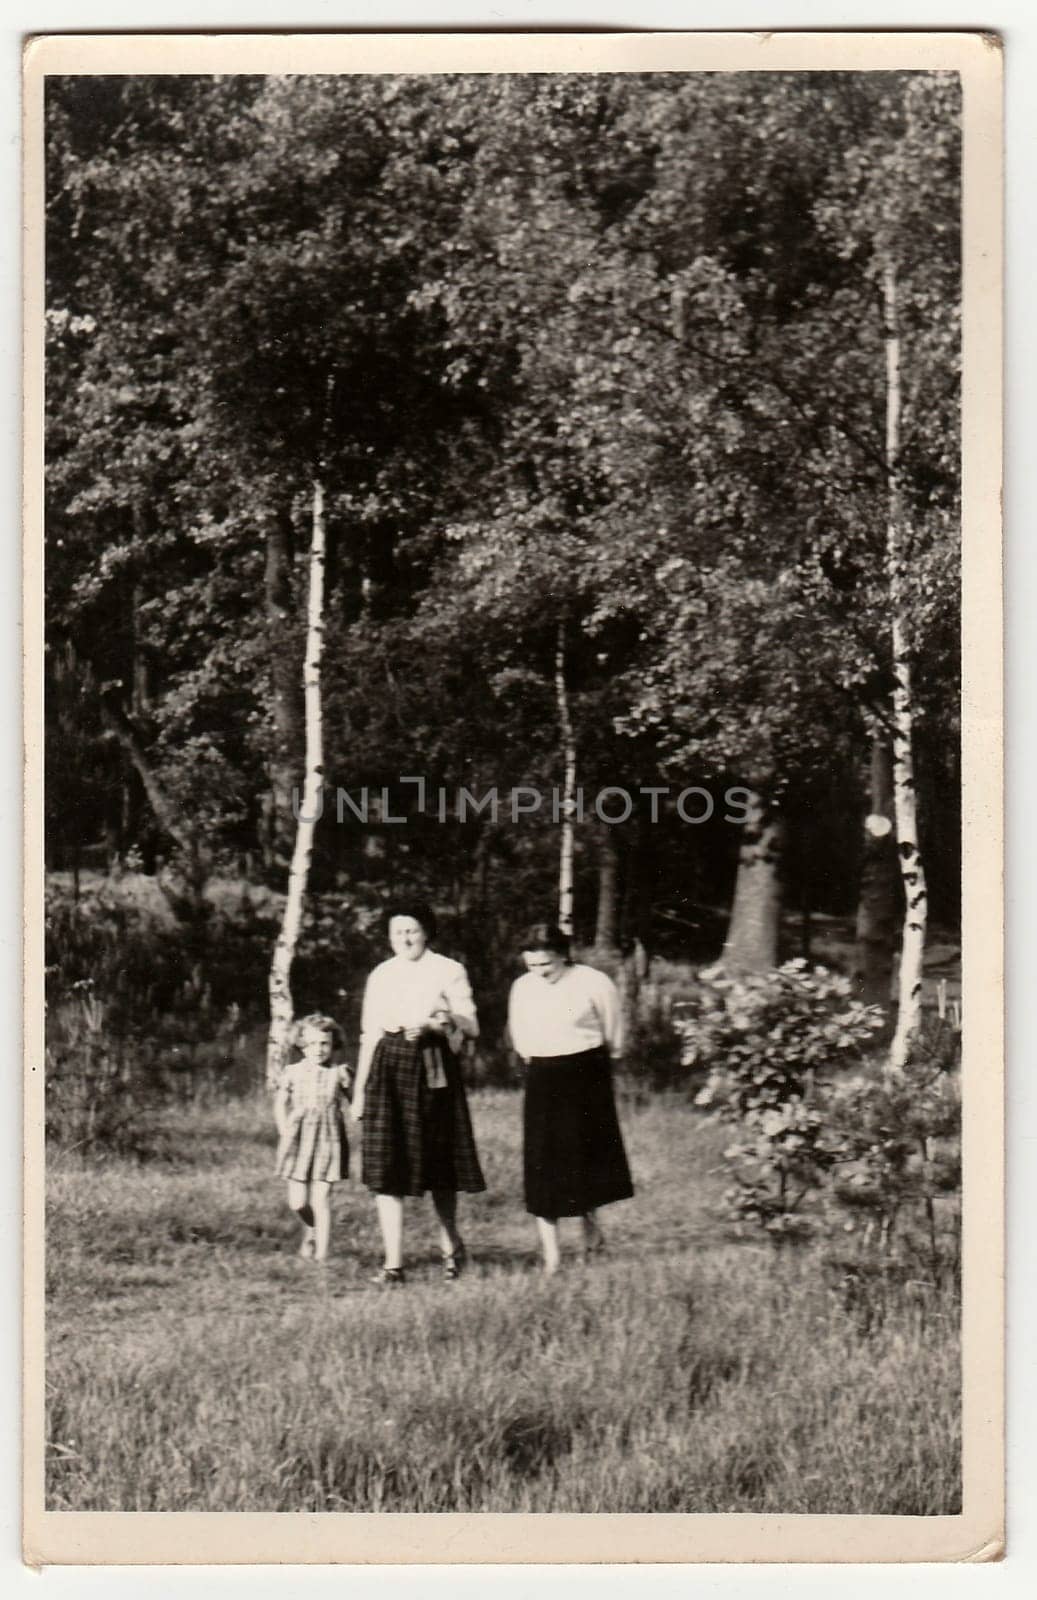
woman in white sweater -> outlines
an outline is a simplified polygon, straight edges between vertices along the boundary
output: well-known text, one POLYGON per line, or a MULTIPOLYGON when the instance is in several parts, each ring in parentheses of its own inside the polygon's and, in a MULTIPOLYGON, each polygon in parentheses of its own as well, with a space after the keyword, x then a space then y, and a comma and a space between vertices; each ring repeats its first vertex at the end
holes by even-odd
POLYGON ((570 960, 568 938, 554 925, 541 923, 528 930, 521 953, 527 970, 512 986, 509 1002, 509 1029, 514 1050, 528 1063, 524 1107, 524 1179, 526 1208, 536 1219, 546 1273, 554 1274, 560 1266, 558 1217, 579 1215, 583 1221, 585 1253, 596 1254, 604 1245, 596 1208, 633 1195, 631 1177, 617 1117, 611 1078, 611 1060, 622 1053, 622 1022, 618 992, 606 973, 570 960))
POLYGON ((358 1071, 352 1099, 353 1116, 362 1123, 363 1182, 374 1192, 385 1255, 377 1280, 389 1286, 403 1283, 402 1248, 404 1197, 431 1193, 439 1225, 444 1277, 451 1282, 461 1274, 466 1252, 456 1225, 456 1192, 479 1192, 486 1189, 474 1140, 459 1058, 463 1039, 479 1035, 471 989, 463 965, 428 948, 436 932, 435 916, 425 903, 403 899, 391 907, 386 924, 393 955, 371 971, 364 993, 358 1071))

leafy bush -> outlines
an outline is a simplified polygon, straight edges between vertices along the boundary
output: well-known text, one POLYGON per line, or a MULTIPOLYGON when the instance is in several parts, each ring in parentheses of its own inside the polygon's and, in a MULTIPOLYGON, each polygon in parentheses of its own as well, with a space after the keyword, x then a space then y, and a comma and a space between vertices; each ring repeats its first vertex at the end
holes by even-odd
POLYGON ((915 1221, 913 1229, 900 1228, 900 1254, 919 1263, 931 1280, 939 1282, 946 1268, 938 1231, 936 1202, 960 1191, 960 1075, 945 1062, 951 1029, 939 1029, 922 1035, 904 1069, 894 1075, 857 1075, 829 1086, 824 1110, 838 1157, 830 1188, 831 1198, 843 1215, 845 1232, 857 1232, 864 1247, 875 1245, 879 1253, 888 1255, 895 1230, 905 1216, 915 1221))
POLYGON ((742 1137, 725 1151, 735 1181, 725 1197, 736 1219, 757 1221, 774 1237, 799 1236, 810 1229, 801 1209, 841 1154, 822 1105, 819 1076, 838 1064, 858 1060, 884 1021, 879 1010, 852 999, 850 980, 799 959, 768 973, 735 977, 716 967, 699 972, 700 990, 695 1012, 675 1018, 683 1066, 704 1065, 708 1074, 694 1101, 738 1126, 742 1137))
POLYGON ((825 1109, 839 1156, 823 1199, 830 1245, 824 1267, 845 1309, 854 1313, 863 1332, 870 1331, 909 1299, 924 1317, 946 1315, 950 1297, 960 1298, 960 1182, 961 1168, 959 1042, 957 1030, 938 1023, 924 1030, 903 1070, 892 1076, 874 1071, 831 1084, 825 1109))
POLYGON ((887 1076, 865 1055, 883 1021, 880 1011, 851 999, 849 980, 798 960, 762 976, 735 978, 715 969, 700 974, 702 989, 694 1014, 677 1018, 684 1065, 705 1064, 709 1075, 694 1099, 739 1129, 739 1136, 724 1152, 734 1178, 724 1201, 738 1223, 756 1222, 777 1241, 801 1238, 819 1228, 831 1236, 856 1235, 857 1253, 840 1264, 852 1293, 866 1277, 907 1277, 921 1269, 929 1282, 941 1282, 948 1261, 939 1236, 936 1201, 956 1193, 960 1183, 960 1100, 956 1032, 941 1023, 922 1032, 904 1072, 887 1076), (898 1259, 889 1250, 896 1223, 906 1215, 913 1226, 902 1229, 898 1259))

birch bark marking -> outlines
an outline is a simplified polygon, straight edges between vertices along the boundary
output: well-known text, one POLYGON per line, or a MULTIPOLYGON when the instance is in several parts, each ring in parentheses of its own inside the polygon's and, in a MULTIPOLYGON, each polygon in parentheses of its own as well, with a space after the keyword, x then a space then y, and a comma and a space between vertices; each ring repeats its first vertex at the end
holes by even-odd
POLYGON ((897 1023, 888 1061, 889 1072, 902 1071, 921 1021, 922 977, 927 917, 927 887, 918 841, 916 793, 913 765, 913 702, 904 574, 903 511, 899 474, 901 390, 900 360, 901 356, 895 264, 887 257, 883 269, 883 293, 885 332, 887 396, 886 419, 886 455, 889 487, 886 553, 890 595, 893 680, 893 796, 898 856, 905 893, 905 910, 899 970, 897 1023))
POLYGON ((323 483, 318 479, 313 484, 311 541, 308 565, 308 601, 306 645, 303 674, 305 713, 305 769, 303 802, 298 815, 294 847, 289 870, 288 888, 281 928, 274 949, 269 976, 270 1022, 266 1074, 268 1087, 275 1087, 282 1071, 293 1010, 290 976, 300 928, 316 822, 322 809, 323 750, 322 745, 321 663, 323 643, 325 540, 323 483))
POLYGON ((563 620, 558 623, 555 663, 555 689, 564 764, 564 779, 559 864, 559 894, 558 927, 566 934, 573 933, 574 897, 574 834, 573 815, 575 808, 576 756, 566 677, 565 624, 563 620))

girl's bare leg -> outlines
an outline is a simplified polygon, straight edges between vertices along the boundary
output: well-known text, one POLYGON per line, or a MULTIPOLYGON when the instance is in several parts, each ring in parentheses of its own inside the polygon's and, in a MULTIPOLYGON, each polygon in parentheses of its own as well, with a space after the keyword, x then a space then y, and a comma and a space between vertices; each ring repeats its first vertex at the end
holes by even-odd
POLYGON ((303 1230, 299 1253, 308 1258, 313 1256, 315 1247, 314 1214, 309 1202, 308 1184, 304 1181, 288 1180, 288 1205, 299 1217, 303 1230))
POLYGON ((558 1224, 556 1220, 537 1217, 536 1222, 543 1258, 544 1272, 551 1277, 558 1272, 561 1264, 558 1224))
POLYGON ((327 1259, 330 1241, 331 1217, 330 1194, 331 1183, 320 1180, 313 1180, 310 1184, 310 1201, 314 1222, 315 1260, 322 1261, 327 1259))
POLYGON ((384 1246, 384 1266, 390 1269, 400 1269, 402 1265, 403 1197, 380 1193, 376 1195, 376 1209, 384 1246))
POLYGON ((456 1226, 457 1195, 452 1191, 432 1191, 432 1198, 439 1226, 439 1239, 441 1251, 444 1256, 456 1255, 462 1248, 462 1242, 456 1226))

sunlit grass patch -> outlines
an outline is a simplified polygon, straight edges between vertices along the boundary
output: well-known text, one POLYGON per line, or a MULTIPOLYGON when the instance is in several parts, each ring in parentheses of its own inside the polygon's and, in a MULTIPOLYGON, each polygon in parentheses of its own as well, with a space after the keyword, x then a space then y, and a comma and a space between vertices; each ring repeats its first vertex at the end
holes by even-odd
POLYGON ((958 1506, 958 1359, 954 1305, 902 1301, 865 1334, 824 1273, 819 1252, 725 1242, 709 1221, 717 1193, 717 1133, 685 1104, 657 1102, 625 1117, 638 1198, 605 1213, 611 1251, 603 1262, 583 1266, 571 1227, 566 1273, 552 1282, 539 1276, 517 1187, 519 1099, 501 1091, 472 1098, 491 1194, 463 1201, 462 1224, 473 1255, 473 1269, 455 1286, 441 1282, 429 1208, 408 1210, 408 1287, 382 1293, 367 1281, 378 1254, 370 1197, 353 1182, 338 1189, 332 1263, 323 1274, 297 1260, 295 1227, 269 1169, 271 1141, 263 1102, 185 1113, 177 1134, 183 1153, 175 1163, 61 1164, 51 1177, 49 1210, 48 1503, 56 1509, 238 1510, 951 1512, 958 1506))

